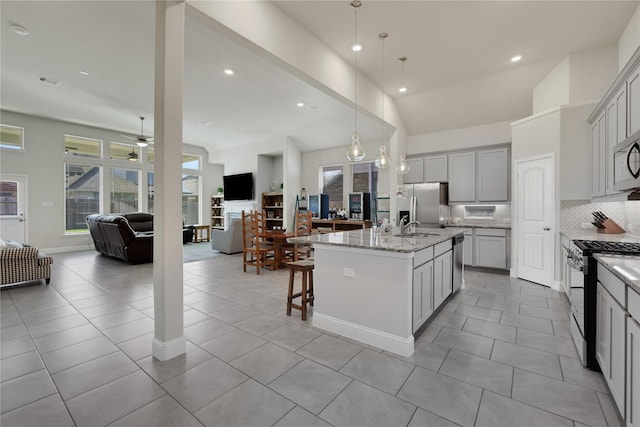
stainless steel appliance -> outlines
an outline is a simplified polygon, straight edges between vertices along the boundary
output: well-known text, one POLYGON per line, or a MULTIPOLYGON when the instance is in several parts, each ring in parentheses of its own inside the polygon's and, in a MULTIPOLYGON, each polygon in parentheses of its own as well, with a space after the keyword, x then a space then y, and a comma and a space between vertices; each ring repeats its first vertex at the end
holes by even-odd
MULTIPOLYGON (((397 206, 400 212, 409 211, 409 218, 411 221, 416 220, 420 222, 419 227, 441 227, 444 223, 444 218, 449 217, 448 196, 448 183, 424 183, 420 184, 407 185, 407 199, 397 199, 397 206)), ((398 218, 402 219, 403 215, 401 213, 398 218)))
POLYGON ((452 242, 453 246, 453 273, 452 280, 453 278, 452 291, 454 294, 462 287, 463 279, 464 268, 463 259, 463 248, 464 234, 461 234, 454 237, 452 242))
POLYGON ((614 241, 573 240, 576 250, 567 263, 575 269, 582 269, 583 277, 583 288, 572 288, 569 297, 571 305, 571 333, 584 365, 593 370, 600 370, 595 356, 596 338, 597 281, 597 262, 592 255, 596 253, 605 253, 629 255, 640 255, 640 242, 614 241), (580 262, 580 254, 582 259, 580 262))
POLYGON ((640 131, 637 131, 622 142, 614 147, 614 151, 613 155, 614 159, 613 164, 614 174, 614 188, 618 191, 631 191, 640 188, 640 131))

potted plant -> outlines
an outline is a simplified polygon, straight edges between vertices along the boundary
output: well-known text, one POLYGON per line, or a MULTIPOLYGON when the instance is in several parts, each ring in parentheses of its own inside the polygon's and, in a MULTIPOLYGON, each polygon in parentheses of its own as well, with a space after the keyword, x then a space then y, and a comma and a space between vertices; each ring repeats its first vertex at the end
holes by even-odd
POLYGON ((218 195, 222 195, 223 193, 223 189, 222 187, 218 187, 217 189, 218 195))

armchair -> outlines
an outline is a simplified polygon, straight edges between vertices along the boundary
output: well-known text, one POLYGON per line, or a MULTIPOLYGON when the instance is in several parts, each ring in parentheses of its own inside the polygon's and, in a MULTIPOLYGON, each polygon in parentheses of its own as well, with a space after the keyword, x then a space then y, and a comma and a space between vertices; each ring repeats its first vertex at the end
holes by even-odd
POLYGON ((239 253, 243 251, 242 232, 242 221, 239 217, 238 219, 233 219, 226 230, 213 229, 211 238, 212 242, 212 249, 217 250, 222 253, 231 254, 239 253))
POLYGON ((35 281, 44 279, 46 284, 50 284, 51 270, 50 266, 53 262, 53 258, 42 253, 36 248, 25 244, 20 247, 11 247, 0 249, 0 268, 1 276, 0 285, 3 286, 22 282, 35 281))

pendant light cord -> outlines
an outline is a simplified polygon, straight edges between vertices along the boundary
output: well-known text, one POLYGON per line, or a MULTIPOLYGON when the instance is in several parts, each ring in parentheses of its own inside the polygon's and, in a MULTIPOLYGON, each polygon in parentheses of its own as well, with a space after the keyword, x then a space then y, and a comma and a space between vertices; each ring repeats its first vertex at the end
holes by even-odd
MULTIPOLYGON (((357 66, 357 51, 354 51, 354 73, 355 71, 354 86, 354 134, 357 134, 357 110, 358 106, 357 101, 357 77, 358 73, 357 66)), ((357 11, 360 5, 358 1, 357 4, 353 6, 354 10, 354 46, 357 42, 357 11)))

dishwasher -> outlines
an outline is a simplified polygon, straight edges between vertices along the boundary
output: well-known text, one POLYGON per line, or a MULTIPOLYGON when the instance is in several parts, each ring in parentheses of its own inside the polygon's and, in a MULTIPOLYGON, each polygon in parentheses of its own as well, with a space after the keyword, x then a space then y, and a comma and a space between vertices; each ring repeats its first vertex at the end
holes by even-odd
POLYGON ((463 288, 464 280, 463 275, 464 271, 463 256, 463 248, 464 234, 460 234, 452 238, 453 254, 453 273, 452 293, 455 294, 459 289, 463 288))

